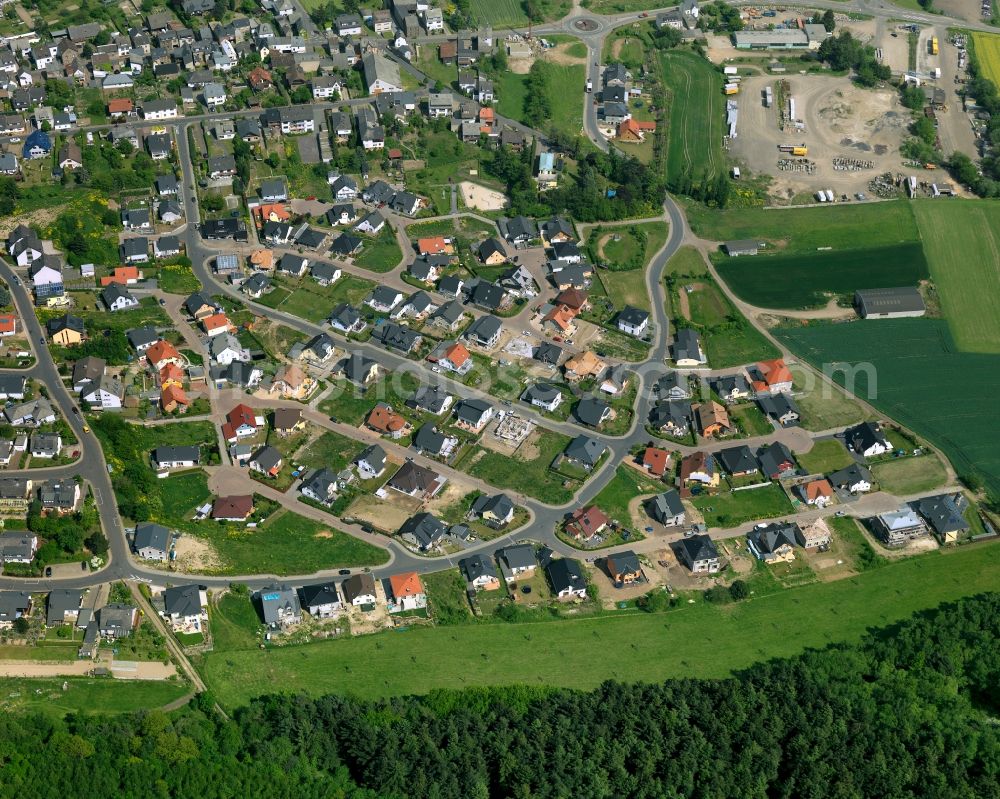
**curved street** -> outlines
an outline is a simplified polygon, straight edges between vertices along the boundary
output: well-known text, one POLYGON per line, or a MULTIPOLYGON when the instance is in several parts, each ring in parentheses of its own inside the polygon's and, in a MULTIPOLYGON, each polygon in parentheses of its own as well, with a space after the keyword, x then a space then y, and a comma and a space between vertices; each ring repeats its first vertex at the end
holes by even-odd
MULTIPOLYGON (((82 587, 112 580, 127 579, 161 583, 185 578, 214 587, 240 580, 254 587, 278 580, 294 583, 336 575, 336 567, 311 575, 259 575, 208 576, 155 569, 131 558, 105 462, 97 437, 84 431, 83 418, 72 412, 76 402, 67 391, 47 347, 28 292, 6 261, 0 260, 0 275, 7 281, 38 361, 31 369, 17 371, 44 383, 80 442, 81 460, 68 466, 6 472, 7 476, 83 477, 91 487, 110 546, 108 564, 99 571, 58 579, 27 579, 0 577, 0 587, 42 591, 56 587, 82 587)), ((517 413, 570 436, 584 432, 600 440, 611 450, 602 467, 585 483, 571 503, 556 507, 508 491, 531 515, 529 526, 468 548, 462 554, 492 550, 509 542, 531 538, 564 555, 607 554, 615 549, 584 551, 563 544, 553 532, 568 510, 593 498, 606 484, 631 449, 651 439, 643 425, 654 402, 650 386, 664 370, 669 346, 663 272, 667 262, 683 244, 702 245, 692 234, 680 206, 669 195, 664 200, 662 220, 669 226, 669 238, 647 267, 646 280, 657 337, 646 361, 631 365, 641 382, 631 429, 623 436, 611 437, 568 422, 553 422, 518 404, 517 413)), ((209 264, 220 249, 233 250, 232 243, 203 242, 198 231, 199 211, 193 190, 196 180, 188 144, 188 128, 207 118, 229 118, 260 112, 246 110, 185 117, 171 124, 178 147, 186 221, 182 234, 197 277, 209 292, 233 297, 258 313, 311 336, 330 329, 246 300, 233 286, 217 280, 209 264)), ((637 21, 638 13, 599 16, 576 7, 561 21, 535 27, 534 33, 571 33, 586 42, 588 53, 587 70, 597 90, 603 44, 609 32, 637 21), (595 22, 594 30, 582 31, 573 23, 585 18, 595 22)), ((455 556, 423 557, 385 536, 366 534, 328 514, 291 501, 296 512, 329 521, 341 529, 384 547, 389 553, 389 562, 370 571, 378 578, 399 571, 429 572, 454 565, 455 556)), ((840 2, 833 0, 792 0, 782 5, 849 11, 939 25, 950 22, 946 17, 913 12, 875 0, 840 2)), ((430 368, 366 343, 350 346, 394 370, 408 369, 426 382, 440 383, 458 397, 481 396, 497 403, 496 398, 431 372, 430 368)), ((727 446, 781 440, 798 453, 810 449, 813 440, 830 434, 781 429, 758 439, 710 442, 698 448, 670 442, 664 446, 683 453, 714 450, 727 446)), ((876 493, 848 506, 851 512, 868 514, 897 507, 901 498, 876 493)), ((767 310, 751 307, 737 298, 708 265, 719 286, 731 302, 770 340, 775 341, 758 317, 767 310)), ((589 139, 604 151, 610 146, 599 132, 592 95, 584 93, 584 129, 589 139)), ((317 411, 305 411, 313 424, 357 437, 359 430, 334 423, 317 411)), ((666 545, 662 538, 650 538, 624 548, 640 551, 666 545)), ((254 483, 254 490, 289 505, 289 496, 254 483)), ((709 531, 713 536, 730 537, 745 531, 745 527, 709 531)), ((797 514, 798 520, 833 513, 834 508, 797 514)), ((317 103, 317 108, 364 103, 368 98, 335 104, 317 103)), ((967 28, 992 30, 990 26, 951 21, 967 28)), ((393 218, 397 232, 411 219, 393 218)), ((541 133, 517 124, 534 136, 545 138, 541 133)), ((430 43, 444 37, 420 37, 430 43)), ((447 473, 436 461, 433 468, 447 473)), ((664 8, 648 11, 651 17, 664 8)), ((820 380, 829 379, 815 371, 820 380)))

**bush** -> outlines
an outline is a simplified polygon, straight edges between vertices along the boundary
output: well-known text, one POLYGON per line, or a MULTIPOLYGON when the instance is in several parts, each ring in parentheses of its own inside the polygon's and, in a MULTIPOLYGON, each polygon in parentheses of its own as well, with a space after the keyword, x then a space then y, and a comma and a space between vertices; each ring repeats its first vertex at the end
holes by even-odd
POLYGON ((716 585, 704 592, 704 597, 706 601, 715 604, 726 604, 734 600, 728 587, 721 585, 716 585))
POLYGON ((729 594, 734 601, 739 601, 747 598, 750 593, 746 582, 737 578, 729 587, 729 594))

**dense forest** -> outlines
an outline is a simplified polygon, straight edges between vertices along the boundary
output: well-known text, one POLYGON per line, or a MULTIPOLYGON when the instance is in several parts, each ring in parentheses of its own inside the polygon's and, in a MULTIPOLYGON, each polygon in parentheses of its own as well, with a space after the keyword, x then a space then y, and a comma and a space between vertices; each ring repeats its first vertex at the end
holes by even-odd
POLYGON ((0 718, 0 797, 260 797, 265 798, 396 797, 414 799, 501 797, 990 797, 1000 796, 1000 741, 995 716, 1000 707, 1000 594, 989 594, 930 611, 892 628, 875 631, 857 645, 843 645, 758 665, 728 680, 674 679, 658 685, 607 684, 590 693, 527 687, 450 692, 371 703, 344 697, 271 696, 255 702, 224 721, 210 712, 211 698, 202 694, 189 709, 170 716, 155 712, 116 717, 78 716, 61 721, 41 716, 0 718))

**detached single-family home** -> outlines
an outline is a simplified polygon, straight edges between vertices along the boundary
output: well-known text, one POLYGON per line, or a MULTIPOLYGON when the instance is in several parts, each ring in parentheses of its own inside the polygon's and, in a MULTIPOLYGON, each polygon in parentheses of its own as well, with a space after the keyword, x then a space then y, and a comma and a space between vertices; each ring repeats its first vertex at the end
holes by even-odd
POLYGON ((133 540, 133 551, 141 558, 149 560, 166 561, 171 547, 171 535, 170 530, 162 525, 148 522, 144 522, 136 525, 133 540))
POLYGON ((719 553, 713 541, 708 535, 699 534, 681 539, 678 543, 678 553, 681 559, 693 574, 713 574, 718 572, 721 567, 719 553))
POLYGON ((521 399, 530 404, 551 413, 557 409, 563 400, 563 394, 555 387, 546 383, 535 383, 528 387, 522 395, 521 399))
POLYGON ((364 609, 373 609, 377 602, 376 585, 373 576, 368 573, 361 573, 350 576, 342 582, 342 591, 345 601, 356 607, 364 609))
POLYGON ((874 481, 874 477, 868 468, 860 464, 855 463, 828 475, 828 479, 835 488, 847 491, 853 494, 870 492, 874 481))
POLYGON ((399 530, 400 537, 406 542, 424 552, 429 551, 439 545, 447 534, 447 525, 429 513, 423 512, 407 519, 399 530))
POLYGON ((559 558, 551 561, 546 568, 546 572, 553 591, 557 598, 564 601, 582 600, 586 598, 587 592, 587 584, 579 561, 569 558, 559 558))
POLYGON ((641 337, 645 335, 648 330, 650 315, 647 311, 630 306, 626 306, 617 316, 617 326, 619 330, 635 337, 641 337))
POLYGON ((407 572, 402 574, 390 575, 389 584, 393 602, 397 611, 415 610, 425 607, 427 603, 427 596, 419 576, 416 572, 407 572))
POLYGON ((647 504, 647 509, 651 517, 662 525, 670 527, 683 525, 686 521, 686 511, 678 491, 673 488, 651 498, 647 504))
POLYGON ((260 605, 263 622, 268 627, 272 629, 286 628, 300 623, 302 619, 302 610, 297 591, 288 585, 273 585, 261 589, 256 593, 256 598, 260 605))
POLYGON ((335 617, 345 609, 335 583, 331 582, 306 585, 298 589, 300 607, 313 617, 323 619, 335 617))
POLYGON ((797 524, 791 523, 771 523, 760 525, 748 534, 748 545, 752 553, 759 559, 766 563, 785 562, 792 562, 795 558, 794 550, 799 533, 797 524))
POLYGON ((500 589, 500 583, 496 570, 492 562, 481 554, 474 554, 459 561, 459 567, 470 589, 476 591, 486 590, 490 591, 500 589))
POLYGON ((844 436, 847 447, 858 455, 869 458, 885 454, 891 452, 893 447, 878 422, 865 422, 844 431, 844 436))

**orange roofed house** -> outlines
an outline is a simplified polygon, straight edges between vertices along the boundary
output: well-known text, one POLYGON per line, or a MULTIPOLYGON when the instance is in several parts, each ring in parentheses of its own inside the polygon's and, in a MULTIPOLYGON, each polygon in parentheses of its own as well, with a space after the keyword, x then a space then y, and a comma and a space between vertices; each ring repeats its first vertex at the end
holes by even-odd
POLYGON ((283 204, 277 203, 266 203, 258 206, 253 210, 258 223, 262 225, 265 222, 286 222, 291 218, 291 214, 283 204))
POLYGON ((644 141, 647 133, 655 132, 656 128, 656 121, 640 121, 633 119, 629 119, 620 123, 617 130, 617 138, 624 141, 640 142, 644 141))
POLYGON ((652 447, 647 447, 643 453, 641 461, 642 466, 651 474, 657 477, 661 477, 665 474, 669 461, 669 456, 666 450, 652 447))
POLYGON ((145 355, 148 364, 158 373, 162 371, 168 364, 173 364, 179 367, 184 364, 184 358, 174 346, 170 342, 161 339, 153 344, 146 350, 145 355))
POLYGON ((392 407, 383 403, 379 403, 370 411, 365 423, 371 429, 381 434, 386 435, 393 439, 398 439, 410 432, 411 426, 403 416, 393 411, 392 407))
POLYGON ((165 388, 172 384, 178 386, 182 385, 184 377, 184 372, 182 368, 173 362, 166 364, 163 368, 159 370, 159 380, 161 388, 165 388))
POLYGON ((396 611, 416 610, 426 606, 427 599, 425 591, 419 576, 415 571, 389 576, 390 588, 396 611))
POLYGON ((783 360, 779 358, 773 360, 760 362, 748 368, 748 374, 752 388, 757 395, 772 395, 778 393, 790 393, 792 389, 793 379, 790 371, 783 360))
POLYGON ((462 343, 454 343, 447 348, 437 362, 442 368, 464 375, 470 371, 474 363, 468 350, 462 343))
POLYGON ((263 419, 257 417, 253 409, 245 404, 239 403, 226 415, 226 421, 222 426, 222 432, 227 442, 234 443, 239 439, 253 436, 264 423, 263 419))
POLYGON ((542 320, 542 327, 546 329, 562 335, 570 336, 574 334, 576 330, 576 326, 574 320, 577 312, 566 306, 556 306, 551 309, 542 320))
POLYGON ((230 321, 225 313, 217 313, 204 318, 202 321, 203 328, 207 335, 212 336, 231 331, 233 327, 230 321))
POLYGON ((282 397, 292 399, 302 399, 308 396, 315 385, 315 380, 311 377, 298 365, 292 364, 282 366, 275 375, 271 388, 271 393, 279 393, 282 397))
POLYGON ((179 409, 187 409, 190 403, 184 391, 181 386, 175 383, 171 383, 161 390, 161 406, 164 412, 171 413, 179 409))
POLYGON ((17 331, 17 317, 12 314, 2 314, 0 317, 0 337, 6 337, 15 335, 17 331))
POLYGON ((120 266, 115 268, 110 276, 104 276, 100 278, 100 286, 105 287, 114 284, 127 285, 131 285, 136 283, 143 279, 143 274, 136 266, 120 266))
POLYGON ((824 478, 811 481, 799 487, 800 493, 807 504, 821 508, 825 507, 833 501, 834 492, 832 486, 828 480, 824 478))
POLYGON ((133 101, 128 98, 116 98, 108 101, 107 106, 108 115, 114 118, 118 118, 126 116, 132 113, 134 109, 133 101))
POLYGON ((248 81, 252 89, 256 92, 260 92, 268 89, 273 86, 273 81, 271 73, 261 66, 256 66, 248 75, 248 81))
POLYGON ((589 541, 605 529, 609 521, 607 515, 595 506, 591 505, 584 508, 576 510, 570 516, 565 529, 577 539, 589 541))
POLYGON ((419 255, 439 255, 443 254, 450 255, 454 254, 455 250, 450 240, 440 236, 436 237, 419 238, 417 243, 419 255))
POLYGON ((250 256, 250 263, 255 269, 269 271, 274 268, 274 254, 272 250, 268 249, 259 249, 253 251, 250 256))

